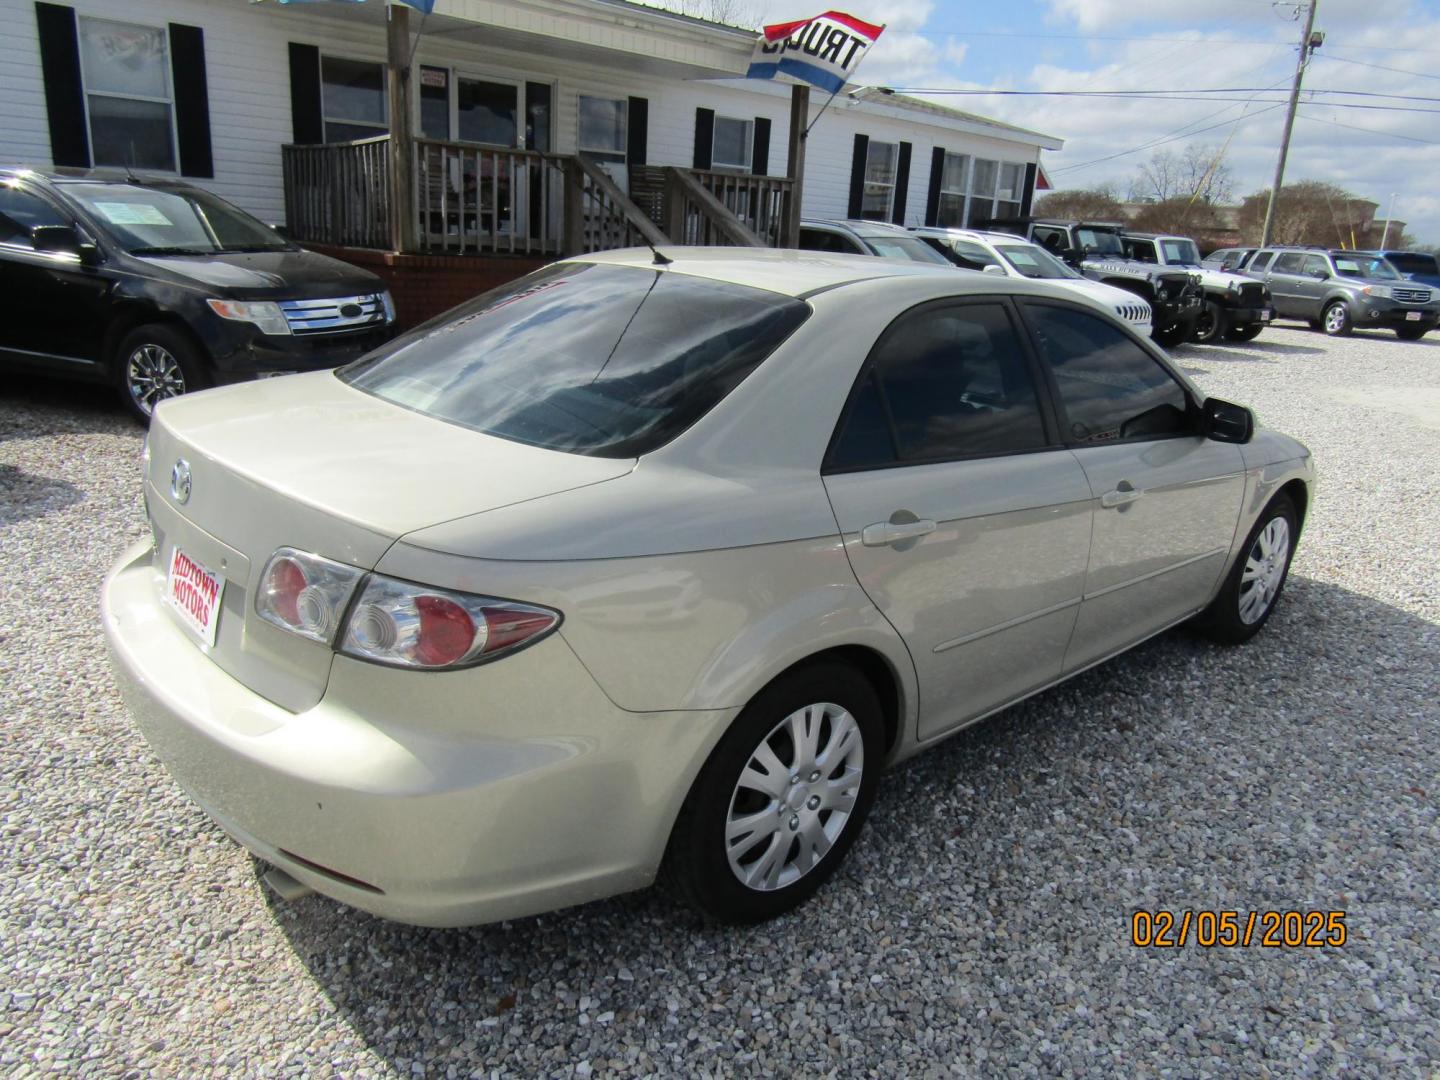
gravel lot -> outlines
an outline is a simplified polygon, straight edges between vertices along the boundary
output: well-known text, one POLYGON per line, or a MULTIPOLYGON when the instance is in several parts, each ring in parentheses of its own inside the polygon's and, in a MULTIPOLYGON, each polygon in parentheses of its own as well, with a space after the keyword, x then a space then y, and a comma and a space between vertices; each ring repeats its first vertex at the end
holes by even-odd
POLYGON ((1307 441, 1317 455, 1322 486, 1281 608, 1251 646, 1225 651, 1178 631, 962 734, 886 778, 872 820, 842 873, 802 912, 755 930, 710 930, 654 891, 531 920, 466 931, 427 931, 386 923, 314 897, 283 905, 259 885, 254 864, 177 791, 133 728, 111 685, 97 620, 101 574, 143 526, 138 496, 139 431, 102 392, 30 382, 0 393, 0 1072, 120 1075, 577 1076, 609 1074, 1072 1075, 1429 1075, 1440 1066, 1440 559, 1440 339, 1407 345, 1384 333, 1337 341, 1295 328, 1274 328, 1249 345, 1177 353, 1208 392, 1255 405, 1264 420, 1307 441), (1128 938, 1134 909, 1345 909, 1351 937, 1343 949, 1135 949, 1128 938))

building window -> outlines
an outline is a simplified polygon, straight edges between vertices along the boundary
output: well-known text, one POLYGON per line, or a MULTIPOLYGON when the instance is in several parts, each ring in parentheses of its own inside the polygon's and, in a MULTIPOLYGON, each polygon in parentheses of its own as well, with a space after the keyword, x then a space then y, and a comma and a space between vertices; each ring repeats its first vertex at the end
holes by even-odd
POLYGON ((752 163, 753 131, 753 121, 716 115, 714 122, 712 148, 712 168, 719 169, 749 171, 752 163))
POLYGON ((626 159, 628 104, 625 100, 604 98, 581 95, 579 99, 579 129, 578 148, 580 152, 596 160, 623 163, 626 159))
POLYGON ((943 227, 959 227, 964 221, 964 216, 969 163, 969 156, 947 152, 944 156, 941 177, 937 224, 943 227))
POLYGON ((420 133, 425 137, 442 140, 450 140, 450 71, 446 68, 423 65, 420 69, 419 87, 420 133))
POLYGON ((998 162, 976 159, 973 168, 970 196, 966 217, 966 225, 971 227, 992 217, 998 169, 998 162))
POLYGON ((322 56, 322 113, 324 120, 324 137, 326 142, 342 142, 388 134, 384 69, 381 63, 322 56))
POLYGON ((1024 169, 1023 165, 1012 163, 1001 163, 999 174, 999 183, 993 217, 1002 220, 1011 220, 1020 217, 1023 195, 1024 169))
POLYGON ((1025 167, 1021 164, 976 159, 970 189, 970 201, 965 223, 971 226, 987 220, 1008 220, 1020 217, 1023 195, 1025 167))
POLYGON ((898 161, 898 144, 872 141, 868 144, 861 213, 863 219, 887 221, 891 218, 898 161))
POLYGON ((168 40, 166 30, 91 17, 78 19, 82 72, 94 164, 176 171, 173 112, 168 56, 168 40))

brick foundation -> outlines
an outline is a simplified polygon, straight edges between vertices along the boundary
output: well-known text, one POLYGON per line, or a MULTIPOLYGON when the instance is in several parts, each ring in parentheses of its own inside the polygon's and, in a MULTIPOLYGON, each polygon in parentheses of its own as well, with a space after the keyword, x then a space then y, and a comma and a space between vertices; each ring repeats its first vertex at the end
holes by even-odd
POLYGON ((406 329, 483 292, 513 280, 545 265, 548 260, 515 256, 452 256, 418 255, 305 243, 306 248, 368 270, 385 280, 395 301, 398 329, 406 329))

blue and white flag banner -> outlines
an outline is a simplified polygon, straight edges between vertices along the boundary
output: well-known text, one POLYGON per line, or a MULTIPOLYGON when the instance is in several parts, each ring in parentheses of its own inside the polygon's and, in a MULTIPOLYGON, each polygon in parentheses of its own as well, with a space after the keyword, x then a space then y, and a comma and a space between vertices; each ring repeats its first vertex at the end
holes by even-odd
POLYGON ((773 79, 778 75, 787 75, 835 94, 842 88, 885 27, 868 23, 842 12, 829 11, 809 19, 765 26, 757 42, 746 78, 773 79))

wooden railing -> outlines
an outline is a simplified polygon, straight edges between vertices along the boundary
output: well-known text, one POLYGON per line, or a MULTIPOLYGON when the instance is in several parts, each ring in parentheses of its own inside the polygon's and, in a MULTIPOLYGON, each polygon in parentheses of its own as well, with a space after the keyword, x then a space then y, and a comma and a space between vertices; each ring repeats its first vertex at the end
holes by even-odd
MULTIPOLYGON (((636 165, 628 171, 631 198, 600 165, 586 158, 419 138, 414 140, 414 217, 416 250, 436 254, 504 254, 549 257, 649 244, 782 246, 793 183, 786 178, 636 165)), ((284 146, 282 154, 288 231, 297 241, 394 250, 396 226, 390 208, 389 135, 346 143, 284 146)))
POLYGON ((389 212, 390 188, 388 165, 389 135, 349 142, 311 145, 287 145, 281 148, 287 231, 297 241, 383 249, 391 247, 389 212))
POLYGON ((710 170, 684 170, 757 237, 765 247, 787 247, 785 233, 786 212, 794 185, 789 178, 710 170))

